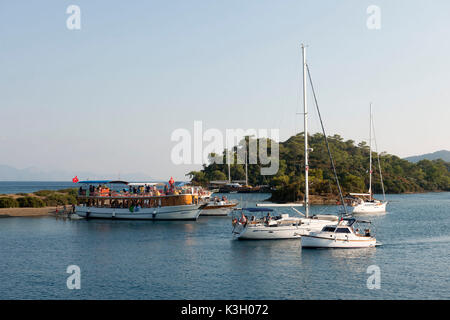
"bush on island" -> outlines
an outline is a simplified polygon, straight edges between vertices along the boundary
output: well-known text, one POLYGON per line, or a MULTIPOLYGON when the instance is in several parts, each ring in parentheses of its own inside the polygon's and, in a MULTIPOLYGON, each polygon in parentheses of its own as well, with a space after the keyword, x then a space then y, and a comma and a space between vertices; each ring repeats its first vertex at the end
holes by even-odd
POLYGON ((17 198, 17 201, 19 205, 19 207, 29 207, 36 208, 43 207, 45 206, 45 202, 41 199, 36 197, 26 196, 28 197, 23 197, 17 198))
POLYGON ((0 208, 11 208, 18 207, 19 205, 19 204, 15 199, 8 197, 1 197, 0 200, 0 208))
POLYGON ((77 202, 76 197, 70 194, 69 194, 54 193, 44 198, 44 200, 47 206, 65 205, 76 204, 77 202))
POLYGON ((40 190, 33 193, 38 196, 45 197, 50 195, 54 193, 56 191, 50 190, 40 190))

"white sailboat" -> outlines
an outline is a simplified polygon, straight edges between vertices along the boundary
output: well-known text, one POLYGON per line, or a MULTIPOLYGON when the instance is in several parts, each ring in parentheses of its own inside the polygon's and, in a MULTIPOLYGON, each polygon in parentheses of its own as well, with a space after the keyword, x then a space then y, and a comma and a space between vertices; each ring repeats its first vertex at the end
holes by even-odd
POLYGON ((233 237, 242 240, 266 240, 295 239, 314 231, 322 230, 323 226, 337 224, 339 217, 332 215, 316 215, 308 217, 294 208, 297 206, 301 206, 301 204, 257 204, 258 207, 267 207, 269 208, 244 208, 235 210, 242 212, 242 217, 233 219, 233 237), (271 215, 273 211, 270 207, 290 207, 304 217, 293 217, 286 213, 275 215, 271 215), (250 218, 245 215, 247 212, 254 215, 250 218), (258 213, 263 213, 259 217, 258 213))
POLYGON ((369 186, 368 193, 350 193, 351 196, 355 196, 358 200, 356 204, 353 209, 353 214, 361 214, 382 213, 386 212, 386 208, 387 202, 385 199, 385 195, 380 162, 379 154, 377 151, 378 161, 378 165, 384 201, 381 201, 373 198, 372 187, 372 131, 373 125, 372 108, 372 104, 370 104, 370 115, 369 138, 369 186))
POLYGON ((306 92, 306 79, 307 75, 306 64, 306 48, 302 44, 303 68, 303 95, 304 117, 304 133, 305 171, 305 196, 304 200, 305 210, 305 215, 294 208, 299 204, 283 204, 257 205, 257 206, 280 207, 290 207, 304 217, 292 217, 287 214, 283 214, 276 216, 270 216, 271 209, 251 208, 244 208, 240 219, 233 219, 233 236, 238 239, 251 239, 255 240, 276 239, 292 239, 299 238, 311 232, 322 230, 324 226, 331 225, 336 225, 338 222, 338 217, 334 215, 318 215, 310 216, 309 211, 309 182, 308 178, 309 168, 309 160, 308 155, 311 150, 308 145, 308 118, 306 92), (254 217, 248 218, 244 213, 245 211, 252 212, 269 212, 268 216, 261 218, 254 217))
MULTIPOLYGON (((301 244, 303 248, 361 248, 374 247, 378 245, 375 237, 371 233, 370 229, 366 227, 363 231, 358 227, 354 227, 361 223, 370 224, 370 221, 358 221, 354 218, 347 215, 345 211, 345 216, 341 213, 341 218, 337 224, 330 224, 324 227, 319 231, 314 231, 301 237, 301 244)), ((342 198, 342 194, 340 191, 341 200, 346 211, 344 202, 342 198)), ((336 178, 337 183, 339 188, 338 178, 336 178)), ((325 135, 325 141, 327 139, 325 135)), ((310 80, 312 85, 311 77, 310 80)))

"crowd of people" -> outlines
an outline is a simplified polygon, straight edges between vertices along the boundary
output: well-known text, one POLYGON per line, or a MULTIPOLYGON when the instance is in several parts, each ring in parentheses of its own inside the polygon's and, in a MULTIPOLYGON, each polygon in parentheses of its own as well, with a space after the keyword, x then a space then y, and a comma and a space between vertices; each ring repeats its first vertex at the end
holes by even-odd
POLYGON ((123 196, 135 195, 154 196, 174 195, 195 193, 196 191, 200 195, 204 192, 201 190, 194 190, 190 188, 179 188, 172 185, 165 185, 162 189, 152 184, 148 184, 146 185, 129 185, 128 188, 124 188, 121 190, 114 190, 104 185, 95 186, 91 185, 87 188, 79 187, 78 192, 80 196, 123 196))

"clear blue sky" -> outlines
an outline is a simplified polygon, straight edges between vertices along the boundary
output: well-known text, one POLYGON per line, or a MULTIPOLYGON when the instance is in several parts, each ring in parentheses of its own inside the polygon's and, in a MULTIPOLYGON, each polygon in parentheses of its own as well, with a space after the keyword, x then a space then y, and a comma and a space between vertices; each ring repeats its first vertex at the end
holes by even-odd
MULTIPOLYGON (((170 152, 174 144, 169 137, 175 128, 193 129, 193 120, 202 120, 205 128, 281 128, 281 141, 303 129, 302 120, 296 113, 301 110, 301 42, 309 44, 308 57, 327 131, 359 142, 368 138, 368 105, 372 101, 379 149, 402 157, 450 148, 449 106, 450 64, 450 1, 440 1, 298 1, 229 0, 219 1, 67 1, 0 1, 0 163, 22 168, 34 165, 47 171, 52 169, 103 172, 144 172, 156 178, 182 178, 187 171, 200 166, 176 166, 171 163, 170 152), (81 7, 81 30, 71 31, 66 28, 66 9, 71 3, 81 7), (373 4, 381 8, 381 30, 368 30, 366 8, 373 4)), ((312 117, 311 131, 319 130, 317 119, 312 117)))

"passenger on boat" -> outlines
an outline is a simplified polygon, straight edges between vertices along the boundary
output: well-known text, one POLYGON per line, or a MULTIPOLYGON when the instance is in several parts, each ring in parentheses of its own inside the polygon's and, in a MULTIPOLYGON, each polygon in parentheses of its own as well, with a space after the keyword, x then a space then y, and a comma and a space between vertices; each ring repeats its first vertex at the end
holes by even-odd
POLYGON ((242 215, 240 219, 240 223, 244 225, 247 224, 247 218, 244 214, 243 212, 242 215))

